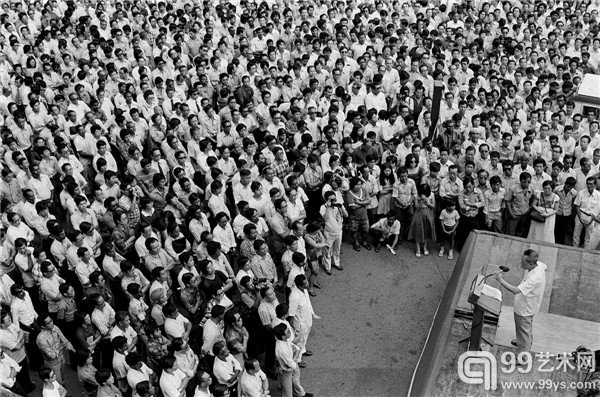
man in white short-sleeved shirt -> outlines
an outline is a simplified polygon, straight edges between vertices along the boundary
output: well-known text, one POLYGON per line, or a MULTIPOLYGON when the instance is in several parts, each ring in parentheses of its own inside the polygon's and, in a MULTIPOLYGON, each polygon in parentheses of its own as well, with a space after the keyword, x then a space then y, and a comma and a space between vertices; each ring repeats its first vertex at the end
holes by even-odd
POLYGON ((163 309, 163 313, 165 316, 165 321, 164 326, 167 337, 171 339, 180 337, 186 340, 189 338, 189 333, 191 330, 191 325, 190 321, 180 314, 176 308, 171 304, 167 304, 163 309))
POLYGON ((242 375, 239 384, 241 391, 241 395, 244 397, 259 397, 263 396, 269 392, 269 385, 266 374, 261 369, 259 363, 256 359, 247 359, 245 363, 245 370, 242 375))
POLYGON ((496 276, 501 285, 509 291, 515 294, 514 303, 514 316, 516 331, 516 340, 510 341, 517 349, 517 354, 524 351, 530 351, 533 339, 532 330, 533 317, 539 310, 542 302, 546 281, 546 276, 545 272, 547 267, 544 263, 538 261, 539 253, 533 249, 529 249, 524 252, 521 261, 521 267, 525 270, 523 278, 519 285, 515 286, 505 281, 500 275, 496 276))

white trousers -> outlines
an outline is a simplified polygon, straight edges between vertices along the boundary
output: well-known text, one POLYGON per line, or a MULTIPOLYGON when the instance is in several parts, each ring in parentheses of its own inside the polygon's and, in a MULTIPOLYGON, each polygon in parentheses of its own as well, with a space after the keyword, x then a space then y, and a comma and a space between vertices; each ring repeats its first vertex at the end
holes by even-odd
POLYGON ((589 226, 588 229, 588 233, 586 233, 587 239, 587 240, 585 244, 585 249, 588 250, 595 250, 597 249, 599 244, 600 244, 600 223, 596 223, 596 225, 590 230, 589 226))
POLYGON ((575 247, 579 247, 580 245, 580 236, 583 230, 585 228, 584 246, 587 247, 590 236, 591 227, 590 226, 586 227, 582 224, 578 216, 576 216, 575 219, 575 223, 573 235, 573 246, 575 247))
POLYGON ((342 233, 338 234, 324 232, 325 241, 328 245, 328 249, 326 253, 323 258, 323 266, 327 271, 331 271, 331 266, 340 266, 340 254, 342 238, 342 233))

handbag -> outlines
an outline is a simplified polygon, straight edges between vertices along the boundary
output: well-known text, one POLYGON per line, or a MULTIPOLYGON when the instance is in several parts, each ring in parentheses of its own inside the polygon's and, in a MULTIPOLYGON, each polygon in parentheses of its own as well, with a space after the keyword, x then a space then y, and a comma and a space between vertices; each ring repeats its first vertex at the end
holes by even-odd
MULTIPOLYGON (((530 215, 532 220, 541 223, 545 223, 546 219, 546 218, 541 216, 541 214, 538 210, 534 209, 533 208, 530 215)), ((544 201, 543 194, 544 193, 540 193, 540 199, 542 202, 544 201)), ((541 205, 545 205, 545 203, 541 203, 543 204, 541 205)))

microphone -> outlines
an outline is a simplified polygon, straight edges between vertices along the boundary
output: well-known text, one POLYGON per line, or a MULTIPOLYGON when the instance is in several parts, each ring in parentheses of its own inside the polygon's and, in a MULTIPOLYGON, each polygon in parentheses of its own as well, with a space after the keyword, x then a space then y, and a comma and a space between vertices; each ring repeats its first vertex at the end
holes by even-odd
POLYGON ((479 283, 479 284, 483 283, 486 279, 492 276, 496 276, 506 272, 510 272, 510 268, 506 266, 497 266, 500 270, 490 274, 486 275, 479 283))

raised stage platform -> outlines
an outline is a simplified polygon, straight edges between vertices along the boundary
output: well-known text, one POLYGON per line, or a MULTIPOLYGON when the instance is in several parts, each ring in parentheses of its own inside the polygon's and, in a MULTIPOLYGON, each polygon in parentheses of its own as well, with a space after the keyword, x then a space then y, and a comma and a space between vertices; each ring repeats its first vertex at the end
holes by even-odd
MULTIPOLYGON (((573 366, 563 363, 565 353, 569 354, 582 345, 593 350, 600 350, 600 251, 588 251, 552 244, 540 243, 489 232, 475 231, 470 236, 461 253, 438 308, 426 343, 414 373, 409 396, 576 396, 575 383, 584 379, 585 372, 578 372, 574 361, 569 361, 573 366), (470 335, 473 307, 467 300, 472 280, 479 274, 493 274, 501 265, 510 267, 510 272, 503 274, 504 279, 517 286, 524 275, 520 265, 523 252, 530 248, 539 251, 539 260, 547 265, 545 294, 540 311, 534 318, 532 369, 511 370, 510 365, 503 365, 502 358, 509 358, 505 353, 515 351, 509 342, 514 338, 513 303, 514 295, 502 288, 492 276, 485 283, 501 290, 503 295, 502 310, 499 317, 486 315, 483 336, 492 346, 482 341, 481 348, 495 357, 497 365, 497 388, 486 390, 483 384, 468 384, 460 380, 458 374, 458 359, 467 349, 467 343, 458 343, 470 335), (544 364, 540 362, 548 357, 549 361, 544 364), (533 382, 511 384, 506 382, 533 382), (551 366, 556 369, 548 371, 551 366)), ((483 370, 482 366, 473 369, 483 370)))

